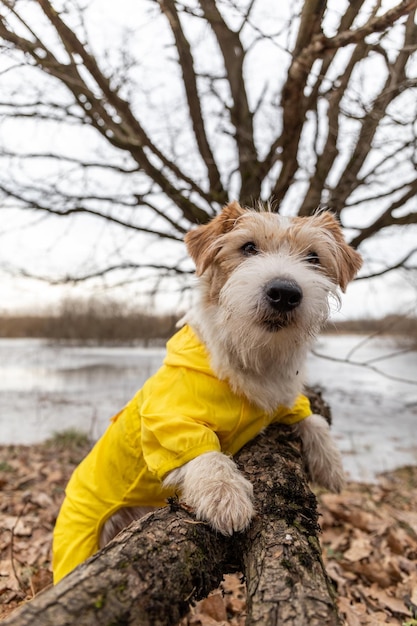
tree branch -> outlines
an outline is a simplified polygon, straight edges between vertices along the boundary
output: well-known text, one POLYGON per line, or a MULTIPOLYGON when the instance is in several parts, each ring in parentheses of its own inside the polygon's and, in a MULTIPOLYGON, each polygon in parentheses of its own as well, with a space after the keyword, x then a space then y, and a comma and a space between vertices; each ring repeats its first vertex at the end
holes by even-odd
MULTIPOLYGON (((405 48, 413 45, 413 18, 412 11, 417 7, 417 0, 405 0, 382 16, 371 18, 365 25, 354 30, 345 30, 332 37, 326 37, 321 31, 321 21, 326 3, 319 0, 304 1, 299 32, 286 82, 282 90, 281 103, 283 114, 283 129, 281 134, 272 145, 261 167, 263 174, 276 162, 278 150, 282 164, 278 179, 271 193, 278 206, 288 190, 299 167, 297 159, 298 148, 307 109, 313 105, 304 95, 305 85, 314 62, 326 55, 334 55, 334 51, 349 44, 362 42, 368 34, 385 30, 404 15, 409 14, 405 48)), ((400 76, 404 68, 404 62, 408 55, 399 53, 397 62, 395 81, 390 77, 381 93, 374 110, 369 114, 366 132, 355 144, 366 157, 374 133, 388 105, 400 91, 400 76), (368 143, 364 144, 365 134, 368 143)), ((356 154, 351 160, 355 165, 355 172, 352 172, 351 163, 346 167, 345 174, 349 176, 349 183, 345 186, 347 197, 361 165, 356 154)), ((337 213, 343 209, 345 197, 339 200, 340 183, 336 186, 338 196, 337 204, 332 197, 331 206, 337 213)), ((360 2, 351 7, 352 11, 361 7, 360 2)), ((310 209, 304 206, 305 214, 309 214, 310 209)))
POLYGON ((216 164, 207 136, 199 96, 193 58, 190 45, 184 34, 174 0, 158 0, 161 9, 166 15, 174 37, 180 65, 182 72, 184 86, 188 104, 188 108, 198 148, 207 169, 210 185, 210 192, 213 198, 217 198, 219 203, 223 204, 227 202, 227 194, 222 185, 219 171, 216 164))
POLYGON ((347 364, 358 367, 364 368, 376 373, 381 376, 387 379, 412 385, 417 387, 417 379, 408 379, 401 376, 392 375, 385 372, 379 368, 371 364, 371 361, 368 362, 364 361, 356 361, 348 357, 344 358, 341 358, 324 354, 321 353, 315 350, 312 350, 312 354, 319 358, 322 358, 334 362, 347 364))
MULTIPOLYGON (((361 120, 361 128, 357 138, 354 151, 332 192, 329 204, 336 213, 340 214, 348 197, 358 185, 358 175, 369 153, 375 133, 381 120, 384 116, 388 106, 402 91, 401 85, 405 78, 405 69, 409 56, 404 50, 399 52, 395 61, 392 65, 384 85, 379 94, 375 99, 372 107, 361 120)), ((417 0, 407 2, 405 1, 380 18, 375 18, 369 22, 368 26, 357 30, 364 36, 369 33, 370 23, 374 24, 379 21, 379 27, 386 26, 388 17, 398 19, 399 15, 399 8, 410 10, 417 6, 417 0)), ((404 42, 404 48, 417 45, 417 27, 414 23, 414 17, 411 12, 407 19, 404 42)), ((340 40, 350 43, 356 40, 355 30, 350 38, 348 34, 340 40)))
POLYGON ((397 217, 393 215, 394 211, 403 206, 411 199, 416 197, 417 191, 417 178, 411 183, 405 186, 406 190, 408 188, 398 200, 394 202, 372 223, 367 227, 360 230, 360 232, 350 243, 353 247, 357 247, 372 235, 387 227, 395 225, 399 226, 413 224, 417 223, 417 213, 413 212, 397 217))
POLYGON ((317 159, 315 170, 313 174, 310 178, 310 183, 299 211, 299 216, 307 216, 312 214, 320 205, 327 178, 332 167, 339 153, 338 146, 340 122, 339 120, 340 112, 340 105, 341 101, 344 96, 353 72, 357 64, 366 56, 367 48, 366 44, 358 44, 353 51, 350 59, 343 73, 334 82, 335 86, 329 93, 327 97, 328 102, 327 117, 328 122, 327 129, 327 137, 322 150, 317 159))
POLYGON ((413 12, 417 7, 417 0, 404 0, 396 6, 389 10, 381 16, 372 17, 366 24, 354 30, 350 30, 342 32, 331 38, 326 37, 323 35, 316 36, 309 46, 303 51, 303 55, 308 56, 313 53, 322 55, 326 51, 336 48, 340 48, 364 40, 369 34, 385 31, 404 15, 409 15, 408 21, 413 21, 413 12))
MULTIPOLYGON (((199 186, 190 178, 181 172, 180 168, 169 160, 150 140, 136 118, 132 114, 128 103, 124 100, 111 88, 109 80, 102 74, 94 57, 87 52, 75 34, 68 27, 59 16, 48 0, 38 0, 39 4, 60 38, 71 60, 69 64, 61 64, 50 51, 42 46, 43 55, 40 55, 40 40, 32 42, 19 36, 7 29, 5 19, 0 16, 0 36, 9 41, 18 49, 30 55, 36 64, 65 85, 69 89, 95 129, 110 143, 116 147, 128 151, 143 170, 181 210, 185 218, 192 223, 203 223, 209 220, 209 214, 189 199, 164 175, 161 169, 152 164, 144 149, 146 147, 171 171, 201 197, 207 201, 207 197, 199 186), (73 55, 80 55, 85 67, 105 98, 98 98, 87 85, 80 75, 73 55), (120 122, 112 116, 111 106, 117 112, 120 122)), ((0 0, 3 5, 8 6, 8 0, 0 0)), ((29 29, 25 22, 21 20, 29 29)))
POLYGON ((277 180, 272 190, 272 196, 279 206, 291 183, 298 168, 298 147, 307 109, 307 101, 304 92, 308 76, 317 55, 312 53, 309 57, 304 57, 302 52, 316 33, 321 32, 321 23, 326 7, 326 0, 306 0, 303 5, 297 39, 293 52, 293 59, 289 69, 287 79, 282 90, 280 105, 282 109, 283 124, 281 136, 272 146, 270 152, 263 165, 270 166, 274 159, 276 151, 280 149, 282 166, 277 180), (300 63, 302 63, 302 71, 300 71, 300 63))
POLYGON ((238 32, 233 31, 228 27, 221 14, 215 0, 198 0, 205 17, 213 31, 222 54, 227 75, 227 79, 233 103, 230 109, 231 120, 235 130, 234 138, 236 143, 239 160, 239 169, 241 182, 240 197, 243 204, 251 203, 260 196, 261 186, 258 169, 259 165, 254 138, 253 115, 250 109, 244 80, 243 65, 245 54, 238 32))
MULTIPOLYGON (((312 215, 322 203, 323 193, 326 189, 326 180, 339 154, 338 143, 340 139, 340 120, 341 102, 347 91, 353 73, 357 65, 366 58, 371 47, 363 42, 359 42, 355 47, 345 68, 336 78, 331 81, 331 86, 322 94, 328 103, 327 112, 327 136, 323 147, 317 159, 313 174, 310 178, 310 183, 299 211, 299 215, 304 216, 312 215)), ((339 49, 335 48, 326 52, 322 59, 322 64, 316 81, 308 98, 307 109, 317 109, 319 101, 320 90, 339 49)), ((338 35, 350 29, 365 0, 355 0, 350 3, 345 12, 341 17, 337 32, 338 35)), ((377 4, 373 12, 377 11, 377 4)))
MULTIPOLYGON (((397 269, 413 270, 417 269, 415 265, 411 267, 406 265, 407 261, 409 261, 417 252, 417 248, 414 248, 410 251, 396 263, 385 268, 379 271, 374 272, 366 275, 361 275, 355 278, 355 281, 364 280, 368 280, 374 278, 379 277, 397 269)), ((417 224, 417 219, 413 221, 417 224)))
POLYGON ((47 283, 51 285, 74 284, 85 282, 94 278, 99 278, 118 271, 135 270, 144 270, 149 269, 156 270, 160 273, 165 272, 166 275, 191 275, 195 272, 192 270, 185 270, 181 268, 177 264, 173 266, 169 266, 162 264, 150 263, 142 264, 130 262, 122 262, 117 264, 107 266, 99 270, 86 273, 82 275, 67 275, 58 279, 53 279, 49 277, 36 275, 23 269, 18 269, 18 274, 23 277, 34 279, 47 283))
POLYGON ((167 239, 175 241, 182 241, 182 237, 169 232, 159 231, 158 230, 144 227, 111 215, 95 209, 80 205, 67 208, 53 208, 53 203, 49 204, 42 204, 38 201, 34 199, 26 198, 18 193, 10 190, 0 183, 0 192, 3 192, 7 197, 16 199, 23 204, 22 208, 41 211, 62 217, 74 214, 86 214, 95 216, 106 220, 107 221, 129 229, 157 236, 163 239, 167 239))
POLYGON ((137 173, 141 170, 137 166, 129 168, 110 163, 107 161, 100 161, 84 160, 80 158, 73 157, 66 155, 49 152, 27 152, 23 154, 2 149, 0 152, 0 157, 9 158, 18 158, 22 160, 51 160, 73 164, 85 169, 93 168, 116 171, 122 174, 132 174, 137 173))

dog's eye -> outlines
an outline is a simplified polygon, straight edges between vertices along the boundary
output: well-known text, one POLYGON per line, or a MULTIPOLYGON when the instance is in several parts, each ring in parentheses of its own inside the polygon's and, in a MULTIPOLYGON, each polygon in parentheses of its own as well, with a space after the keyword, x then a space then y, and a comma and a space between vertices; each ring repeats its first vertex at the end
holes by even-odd
POLYGON ((246 242, 241 248, 241 250, 245 256, 250 256, 255 255, 259 253, 259 251, 255 243, 253 242, 246 242))
POLYGON ((311 251, 307 256, 306 258, 307 262, 308 262, 314 265, 318 265, 320 264, 320 260, 318 255, 315 251, 311 251))

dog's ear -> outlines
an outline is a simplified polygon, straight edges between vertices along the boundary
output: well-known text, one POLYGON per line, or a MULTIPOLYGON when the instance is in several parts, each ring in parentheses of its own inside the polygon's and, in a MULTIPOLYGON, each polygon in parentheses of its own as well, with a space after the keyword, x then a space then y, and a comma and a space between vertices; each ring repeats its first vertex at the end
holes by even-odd
POLYGON ((344 293, 348 284, 356 275, 362 265, 362 258, 359 253, 346 243, 343 236, 342 230, 338 222, 330 212, 325 211, 316 216, 317 222, 320 227, 325 228, 332 236, 336 243, 336 256, 335 260, 336 274, 337 281, 344 293))
POLYGON ((216 240, 222 235, 232 230, 238 218, 246 212, 235 200, 222 209, 221 213, 207 224, 200 226, 186 234, 184 240, 189 254, 195 263, 197 276, 201 276, 214 259, 220 249, 216 244, 216 240))

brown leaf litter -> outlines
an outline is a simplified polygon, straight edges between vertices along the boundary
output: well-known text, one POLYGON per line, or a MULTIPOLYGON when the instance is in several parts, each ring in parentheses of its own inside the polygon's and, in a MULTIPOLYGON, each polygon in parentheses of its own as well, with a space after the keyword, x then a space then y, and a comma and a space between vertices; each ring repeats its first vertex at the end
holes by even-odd
MULTIPOLYGON (((417 626, 417 468, 409 467, 381 476, 378 484, 371 485, 352 483, 340 494, 318 493, 322 530, 321 541, 326 569, 337 590, 339 611, 347 626, 367 626, 388 625, 417 626)), ((63 497, 63 491, 73 469, 88 450, 88 442, 75 438, 69 441, 57 439, 52 442, 31 446, 0 446, 0 620, 10 614, 12 610, 51 584, 51 540, 53 525, 63 497)), ((245 586, 240 576, 226 576, 220 588, 192 607, 188 616, 181 621, 181 626, 242 626, 245 622, 245 586)))

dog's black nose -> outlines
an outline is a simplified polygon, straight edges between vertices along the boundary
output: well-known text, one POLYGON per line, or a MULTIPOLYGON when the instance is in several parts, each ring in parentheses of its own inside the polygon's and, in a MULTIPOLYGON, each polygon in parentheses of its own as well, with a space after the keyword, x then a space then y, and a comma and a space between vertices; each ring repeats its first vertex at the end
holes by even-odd
POLYGON ((292 310, 299 306, 302 300, 303 296, 301 288, 295 281, 284 279, 273 279, 265 285, 265 292, 268 303, 276 310, 280 312, 287 312, 292 310))

